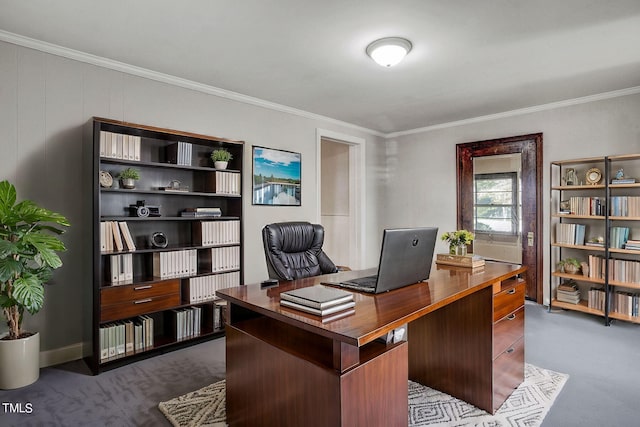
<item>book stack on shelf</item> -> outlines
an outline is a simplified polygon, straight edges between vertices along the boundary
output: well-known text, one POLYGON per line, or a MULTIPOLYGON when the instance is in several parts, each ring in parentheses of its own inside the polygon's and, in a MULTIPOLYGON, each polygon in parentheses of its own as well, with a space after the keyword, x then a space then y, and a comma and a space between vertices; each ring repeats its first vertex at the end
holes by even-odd
POLYGON ((208 217, 220 217, 222 214, 220 207, 197 207, 195 208, 187 208, 182 211, 181 214, 182 217, 191 217, 195 218, 208 217))
POLYGON ((354 312, 353 308, 355 304, 353 293, 339 289, 335 289, 320 285, 315 285, 310 287, 301 288, 283 292, 280 295, 280 305, 287 307, 292 308, 320 316, 325 316, 335 314, 342 314, 347 315, 354 312))
POLYGON ((612 311, 621 314, 633 317, 640 317, 640 294, 623 291, 616 291, 613 300, 613 306, 612 311))
POLYGON ((569 211, 560 213, 570 213, 574 215, 587 216, 604 216, 606 211, 606 205, 603 197, 592 197, 574 196, 569 198, 569 211))
POLYGON ((605 292, 603 288, 597 287, 593 287, 589 290, 588 297, 588 307, 597 310, 604 311, 605 305, 605 292))
POLYGON ((196 306, 171 310, 173 316, 172 323, 173 330, 172 333, 172 338, 177 341, 181 341, 189 338, 198 337, 201 333, 202 307, 196 306))
POLYGON ((561 284, 557 287, 557 293, 556 297, 558 301, 575 304, 578 304, 580 301, 580 294, 579 289, 575 281, 570 280, 565 282, 561 284))
POLYGON ((619 249, 624 248, 629 236, 629 227, 611 227, 610 242, 610 248, 615 248, 619 249))
POLYGON ((146 315, 142 315, 130 320, 114 322, 103 325, 99 327, 100 353, 100 361, 106 361, 111 360, 127 356, 144 351, 154 346, 154 321, 152 317, 146 315))
POLYGON ((167 161, 173 164, 187 166, 192 166, 192 144, 185 142, 180 141, 166 146, 166 150, 167 161))
POLYGON ((638 240, 628 239, 625 244, 624 248, 630 250, 640 250, 640 240, 638 240))
POLYGON ((119 159, 134 161, 140 161, 141 141, 141 137, 137 136, 106 131, 100 131, 99 141, 100 157, 119 159))
POLYGON ((100 224, 100 243, 102 252, 125 251, 135 251, 136 247, 126 221, 102 221, 100 224))
POLYGON ((557 223, 556 226, 556 243, 560 244, 577 245, 585 245, 585 231, 586 227, 582 224, 564 223, 557 223))
POLYGON ((611 196, 611 204, 610 215, 617 217, 640 217, 640 196, 611 196))

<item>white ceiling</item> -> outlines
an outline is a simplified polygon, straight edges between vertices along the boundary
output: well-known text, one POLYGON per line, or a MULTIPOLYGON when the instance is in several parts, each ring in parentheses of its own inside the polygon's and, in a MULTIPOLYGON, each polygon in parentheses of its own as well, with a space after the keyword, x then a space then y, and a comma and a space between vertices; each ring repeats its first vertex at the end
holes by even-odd
POLYGON ((278 104, 350 123, 382 133, 405 131, 640 86, 640 0, 425 0, 403 1, 377 0, 171 0, 0 0, 0 30, 278 104), (365 55, 366 44, 384 36, 400 36, 410 39, 414 47, 405 60, 397 66, 386 70, 376 64, 365 55))

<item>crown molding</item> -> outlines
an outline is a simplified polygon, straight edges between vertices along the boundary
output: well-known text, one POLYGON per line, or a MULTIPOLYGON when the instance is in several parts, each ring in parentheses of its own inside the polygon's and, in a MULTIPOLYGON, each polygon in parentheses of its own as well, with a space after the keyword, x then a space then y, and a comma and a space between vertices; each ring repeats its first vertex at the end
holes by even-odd
POLYGON ((140 77, 176 86, 259 107, 294 115, 313 120, 317 120, 356 130, 384 138, 385 133, 328 117, 246 95, 166 74, 135 66, 125 63, 64 47, 2 30, 0 30, 0 41, 2 41, 54 55, 140 77))
POLYGON ((576 105, 619 97, 636 94, 640 93, 640 85, 634 87, 592 95, 566 100, 529 107, 488 115, 439 124, 403 131, 388 133, 384 135, 385 139, 394 138, 402 136, 417 134, 436 130, 482 122, 538 112, 576 105))
POLYGON ((385 133, 328 117, 227 90, 162 73, 79 51, 9 32, 0 29, 0 40, 13 44, 89 64, 160 82, 248 104, 313 120, 317 120, 356 130, 387 139, 416 134, 442 129, 511 117, 603 100, 640 93, 640 86, 550 103, 482 116, 443 123, 397 132, 385 133))

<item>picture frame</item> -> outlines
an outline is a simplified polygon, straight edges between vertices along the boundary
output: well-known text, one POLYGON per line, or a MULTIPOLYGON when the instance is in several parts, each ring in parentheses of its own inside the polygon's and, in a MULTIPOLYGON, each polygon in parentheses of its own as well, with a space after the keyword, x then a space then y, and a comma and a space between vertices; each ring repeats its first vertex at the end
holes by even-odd
POLYGON ((252 146, 252 205, 281 206, 301 206, 301 153, 258 146, 252 146))

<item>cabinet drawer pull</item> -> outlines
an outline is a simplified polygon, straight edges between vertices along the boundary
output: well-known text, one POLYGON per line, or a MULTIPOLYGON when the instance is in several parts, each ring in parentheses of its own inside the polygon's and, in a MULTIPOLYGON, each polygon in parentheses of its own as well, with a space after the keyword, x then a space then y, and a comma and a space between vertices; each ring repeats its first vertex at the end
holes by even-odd
POLYGON ((144 285, 146 286, 133 287, 134 291, 149 289, 150 289, 154 286, 150 285, 144 285))
POLYGON ((507 350, 506 351, 507 354, 513 353, 515 350, 513 347, 511 348, 510 348, 507 350))
POLYGON ((511 314, 507 316, 507 320, 514 320, 516 318, 516 314, 514 313, 511 314))
POLYGON ((513 288, 507 291, 507 293, 508 295, 512 295, 516 293, 516 290, 517 289, 513 288))
POLYGON ((145 299, 134 301, 134 304, 141 304, 150 302, 154 301, 150 298, 147 298, 145 299))

